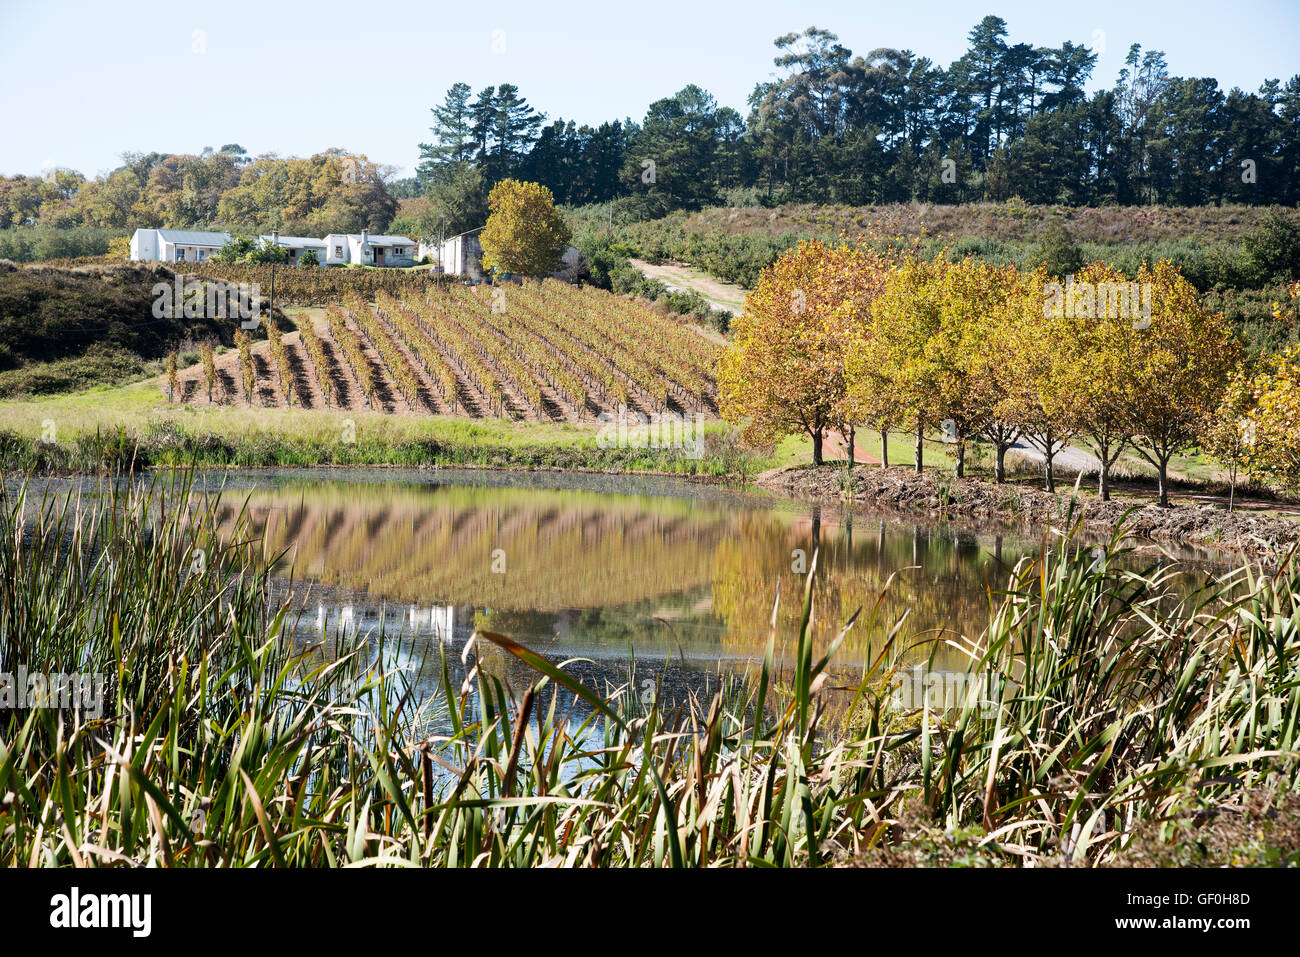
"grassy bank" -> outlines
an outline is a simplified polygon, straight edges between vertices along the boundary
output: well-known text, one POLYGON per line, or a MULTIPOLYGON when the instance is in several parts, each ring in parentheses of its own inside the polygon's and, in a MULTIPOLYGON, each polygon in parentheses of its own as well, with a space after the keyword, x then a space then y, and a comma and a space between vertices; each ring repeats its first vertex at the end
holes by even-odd
POLYGON ((1040 866, 1151 863, 1275 865, 1300 861, 1295 795, 1300 764, 1300 575, 1292 563, 1267 575, 1247 567, 1193 595, 1181 594, 1167 570, 1121 571, 1118 545, 1080 553, 1062 538, 1014 571, 981 632, 964 637, 971 676, 994 675, 997 694, 917 709, 895 700, 903 648, 936 640, 865 612, 845 625, 871 633, 878 657, 853 677, 829 680, 838 641, 815 651, 808 637, 814 557, 798 635, 792 672, 777 673, 770 648, 764 664, 703 703, 600 693, 503 635, 477 633, 463 657, 473 667, 461 684, 444 659, 440 690, 417 696, 396 636, 331 637, 329 654, 291 642, 285 630, 290 606, 273 604, 256 542, 214 536, 214 514, 182 486, 41 504, 39 517, 11 498, 0 506, 0 672, 86 672, 104 678, 102 707, 0 709, 0 864, 24 866, 707 866, 949 863, 1040 866), (492 669, 502 654, 533 667, 536 680, 509 694, 492 669))
POLYGON ((0 470, 11 472, 95 473, 106 467, 153 466, 243 467, 352 466, 468 466, 636 471, 745 478, 769 466, 770 458, 743 449, 724 424, 704 425, 697 450, 690 435, 682 448, 620 447, 600 448, 600 425, 584 425, 321 410, 179 406, 168 403, 152 382, 94 389, 78 394, 0 402, 0 470))

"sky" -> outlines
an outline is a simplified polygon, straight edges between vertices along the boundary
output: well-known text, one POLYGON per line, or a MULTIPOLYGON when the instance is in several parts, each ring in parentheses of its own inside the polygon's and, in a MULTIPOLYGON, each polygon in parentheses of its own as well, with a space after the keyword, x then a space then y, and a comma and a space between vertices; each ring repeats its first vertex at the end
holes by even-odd
POLYGON ((1172 75, 1217 77, 1222 88, 1256 89, 1265 78, 1286 79, 1300 71, 1300 0, 1144 3, 1139 0, 1091 0, 1087 3, 932 0, 846 0, 842 2, 639 0, 449 3, 222 0, 181 6, 160 3, 0 0, 0 174, 37 174, 57 165, 97 176, 119 165, 122 152, 195 152, 237 142, 251 154, 308 155, 335 146, 359 153, 409 176, 418 160, 418 143, 429 140, 430 109, 456 80, 474 88, 512 82, 539 112, 583 123, 642 117, 649 104, 694 82, 743 114, 754 84, 773 75, 774 37, 812 25, 832 30, 858 55, 880 47, 909 49, 946 67, 966 50, 968 32, 988 12, 1007 20, 1010 41, 1055 46, 1069 39, 1100 54, 1090 88, 1111 87, 1131 43, 1165 51, 1172 75))

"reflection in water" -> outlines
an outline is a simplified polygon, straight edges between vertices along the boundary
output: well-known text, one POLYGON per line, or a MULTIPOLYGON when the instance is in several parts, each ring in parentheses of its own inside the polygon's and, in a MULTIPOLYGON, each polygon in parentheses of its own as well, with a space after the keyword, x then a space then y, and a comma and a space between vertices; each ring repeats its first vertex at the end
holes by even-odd
MULTIPOLYGON (((296 635, 313 656, 330 657, 341 634, 377 638, 363 648, 383 668, 401 667, 418 698, 437 708, 445 661, 453 697, 473 668, 499 679, 516 695, 538 677, 521 662, 484 641, 463 655, 475 629, 499 632, 529 646, 604 695, 623 688, 624 703, 709 701, 735 671, 752 670, 765 654, 775 605, 777 663, 789 667, 798 631, 807 576, 816 553, 811 632, 823 649, 855 611, 863 614, 834 659, 846 680, 831 686, 832 697, 844 704, 859 666, 872 659, 897 624, 916 661, 935 649, 935 668, 962 670, 965 659, 944 639, 978 636, 1018 560, 1038 554, 1038 537, 814 508, 662 478, 492 472, 338 471, 197 473, 195 492, 216 495, 219 530, 227 538, 260 537, 276 575, 272 598, 294 597, 296 635)), ((547 691, 572 727, 591 715, 586 703, 551 685, 547 691)), ((34 485, 61 496, 73 491, 95 495, 94 480, 50 480, 34 485)), ((1217 566, 1184 567, 1189 588, 1217 566)))
POLYGON ((747 497, 714 495, 704 499, 552 488, 488 487, 463 481, 408 481, 386 484, 309 481, 223 492, 219 511, 226 534, 233 534, 240 512, 263 538, 278 575, 311 585, 305 626, 319 633, 336 625, 463 642, 476 627, 501 632, 555 656, 579 656, 607 661, 639 659, 705 664, 762 658, 777 597, 777 652, 788 655, 797 631, 808 569, 817 555, 812 626, 818 642, 827 642, 859 607, 864 615, 837 658, 846 663, 861 662, 901 616, 906 616, 905 632, 913 642, 955 632, 977 633, 1015 561, 1037 549, 1037 543, 818 509, 777 509, 747 497))

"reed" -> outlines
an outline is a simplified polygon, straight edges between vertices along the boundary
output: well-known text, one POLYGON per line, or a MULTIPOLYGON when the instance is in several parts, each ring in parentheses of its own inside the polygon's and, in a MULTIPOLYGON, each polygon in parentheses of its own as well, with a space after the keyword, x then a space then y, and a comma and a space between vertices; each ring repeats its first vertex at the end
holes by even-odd
POLYGON ((0 501, 0 672, 99 672, 107 679, 102 714, 72 707, 0 709, 0 862, 6 865, 335 866, 812 866, 873 861, 939 834, 956 834, 987 864, 1120 863, 1131 840, 1187 808, 1220 805, 1262 788, 1295 791, 1300 717, 1300 577, 1292 560, 1272 570, 1248 567, 1190 595, 1176 587, 1174 569, 1126 570, 1119 541, 1089 552, 1063 534, 1015 571, 980 634, 959 639, 908 634, 906 620, 880 621, 879 605, 856 614, 827 648, 815 649, 810 637, 816 557, 804 592, 793 666, 777 670, 775 614, 764 663, 706 700, 645 701, 625 688, 596 689, 502 634, 477 632, 456 661, 440 657, 438 692, 417 691, 418 646, 384 634, 294 638, 292 599, 274 600, 262 544, 247 534, 217 535, 213 504, 176 477, 143 483, 103 479, 90 494, 38 495, 26 487, 0 501), (971 671, 999 677, 997 700, 917 710, 895 700, 904 665, 941 639, 966 650, 971 671), (854 627, 874 635, 875 658, 847 679, 832 665, 838 645, 854 627), (533 679, 514 688, 495 664, 508 658, 526 664, 533 679))

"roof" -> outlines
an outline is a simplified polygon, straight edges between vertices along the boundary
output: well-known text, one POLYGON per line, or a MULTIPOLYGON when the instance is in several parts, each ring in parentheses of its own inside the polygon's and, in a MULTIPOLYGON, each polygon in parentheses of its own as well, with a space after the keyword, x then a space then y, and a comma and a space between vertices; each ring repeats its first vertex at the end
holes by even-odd
POLYGON ((230 242, 232 238, 229 233, 221 232, 167 229, 160 228, 156 230, 164 241, 181 245, 209 245, 222 246, 230 242))
MULTIPOLYGON (((416 245, 416 241, 406 236, 372 235, 365 237, 369 243, 382 245, 403 244, 416 245)), ((351 240, 361 240, 361 233, 347 234, 331 233, 325 239, 332 241, 341 237, 351 240)))
MULTIPOLYGON (((288 246, 314 246, 323 248, 327 245, 325 241, 320 239, 305 237, 286 236, 282 235, 278 237, 278 244, 288 246)), ((260 235, 259 240, 266 242, 272 242, 274 238, 270 235, 260 235)))
MULTIPOLYGON (((415 241, 405 236, 395 235, 391 236, 387 235, 369 235, 366 240, 373 245, 391 245, 396 244, 411 245, 415 245, 415 241)), ((360 234, 352 234, 349 238, 360 238, 360 234)))

